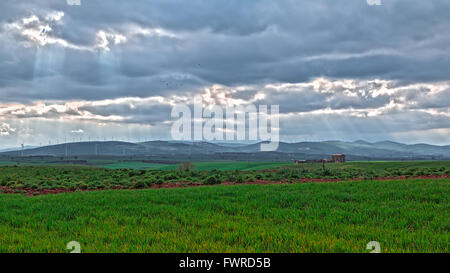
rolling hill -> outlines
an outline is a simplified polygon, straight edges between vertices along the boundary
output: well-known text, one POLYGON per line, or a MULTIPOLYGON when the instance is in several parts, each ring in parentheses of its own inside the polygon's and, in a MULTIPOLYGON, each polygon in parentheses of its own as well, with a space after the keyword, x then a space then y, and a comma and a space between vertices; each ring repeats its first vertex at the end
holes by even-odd
MULTIPOLYGON (((98 142, 100 141, 67 143, 27 149, 23 151, 23 156, 60 156, 68 157, 88 155, 105 156, 161 156, 166 157, 189 156, 198 156, 208 158, 239 158, 256 159, 261 158, 286 160, 297 159, 320 159, 336 153, 344 153, 351 160, 398 159, 450 159, 450 146, 441 146, 425 144, 416 144, 410 145, 388 141, 371 143, 362 140, 351 142, 338 141, 306 142, 290 143, 280 142, 277 152, 260 152, 260 143, 250 144, 231 145, 224 143, 192 142, 154 141, 136 143, 113 141, 98 142)), ((1 156, 22 156, 22 150, 1 152, 1 156)))

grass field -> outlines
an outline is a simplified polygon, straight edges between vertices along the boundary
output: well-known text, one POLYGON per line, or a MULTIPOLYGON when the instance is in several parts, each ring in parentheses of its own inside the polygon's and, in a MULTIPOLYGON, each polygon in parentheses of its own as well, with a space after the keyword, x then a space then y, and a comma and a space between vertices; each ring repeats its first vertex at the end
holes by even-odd
POLYGON ((30 192, 52 189, 71 190, 133 188, 139 189, 174 183, 186 185, 194 183, 212 185, 226 182, 239 183, 259 181, 273 181, 296 182, 314 179, 337 180, 366 179, 397 177, 410 178, 428 176, 450 176, 450 163, 443 161, 434 161, 432 162, 353 162, 342 164, 327 164, 325 169, 322 169, 322 164, 302 164, 298 165, 274 163, 225 163, 196 163, 193 169, 185 170, 178 170, 178 165, 162 166, 155 166, 161 169, 141 169, 131 168, 125 169, 123 165, 118 165, 113 169, 79 166, 0 166, 0 191, 17 192, 30 192), (220 166, 222 170, 217 170, 220 166))
MULTIPOLYGON (((195 169, 200 170, 234 170, 247 171, 256 170, 271 169, 279 167, 292 165, 291 162, 282 163, 260 162, 198 162, 192 163, 195 165, 195 169)), ((115 162, 117 163, 105 164, 101 164, 97 166, 109 169, 120 169, 124 168, 131 169, 146 169, 169 170, 175 170, 178 168, 178 164, 160 164, 156 163, 136 162, 115 162)))
POLYGON ((449 252, 450 227, 448 198, 450 191, 450 163, 445 160, 424 162, 351 162, 343 164, 327 164, 324 171, 321 164, 248 163, 242 162, 195 163, 195 169, 178 170, 178 165, 155 164, 152 169, 119 165, 111 169, 96 167, 44 165, 20 166, 0 166, 0 252, 66 252, 66 244, 71 241, 80 241, 83 252, 366 252, 366 244, 371 241, 379 241, 383 252, 449 252), (286 184, 253 185, 239 184, 252 181, 282 181, 286 184), (230 182, 236 184, 199 187, 192 187, 192 183, 208 185, 230 182), (146 189, 147 188, 175 185, 182 188, 162 189, 146 189), (314 179, 333 183, 316 183, 314 179), (57 192, 61 193, 54 195, 39 195, 57 192))
POLYGON ((386 169, 412 168, 442 168, 442 167, 446 168, 450 168, 450 161, 354 161, 352 162, 348 162, 344 164, 327 164, 327 167, 332 168, 358 168, 375 170, 386 169))
MULTIPOLYGON (((306 167, 310 166, 317 167, 321 167, 321 164, 311 163, 298 166, 295 165, 291 162, 225 162, 218 161, 214 162, 194 162, 195 169, 200 170, 233 170, 246 171, 270 169, 281 167, 306 167)), ((402 162, 384 161, 358 162, 347 162, 345 165, 346 168, 380 169, 416 167, 448 167, 450 163, 449 161, 406 161, 402 162)), ((162 164, 133 161, 123 162, 111 161, 107 164, 103 161, 97 162, 93 160, 89 160, 88 162, 97 166, 110 169, 120 169, 124 168, 131 169, 147 169, 170 170, 175 170, 178 168, 178 164, 162 164)), ((327 164, 327 167, 332 168, 342 168, 342 164, 327 164)))
MULTIPOLYGON (((109 157, 103 157, 99 158, 91 157, 81 157, 71 160, 61 159, 58 157, 45 157, 43 158, 37 157, 16 158, 16 161, 4 159, 0 161, 0 166, 52 166, 61 165, 84 166, 95 166, 108 169, 124 169, 147 170, 176 170, 179 164, 175 163, 161 163, 157 161, 153 162, 146 160, 141 160, 125 158, 109 157)), ((225 161, 195 162, 194 160, 195 170, 233 170, 246 171, 272 169, 281 167, 292 168, 300 168, 321 167, 321 164, 312 163, 308 164, 301 164, 297 167, 291 162, 257 162, 235 161, 225 161)), ((375 170, 379 169, 408 168, 418 167, 423 168, 428 167, 432 168, 437 167, 449 167, 450 161, 360 161, 352 161, 345 164, 344 168, 357 168, 375 170)), ((342 168, 342 164, 326 164, 329 169, 342 168)))
MULTIPOLYGON (((167 168, 168 164, 149 163, 143 162, 113 162, 115 163, 105 164, 100 164, 96 165, 96 166, 109 169, 136 169, 140 170, 149 169, 162 169, 167 168)), ((172 166, 176 169, 177 165, 172 166)))
POLYGON ((368 252, 365 247, 369 241, 379 241, 382 252, 449 252, 449 233, 450 229, 448 196, 450 192, 449 179, 427 180, 385 181, 370 181, 269 185, 220 186, 189 188, 85 192, 27 197, 20 195, 0 195, 0 252, 64 252, 68 241, 80 241, 82 252, 368 252))
MULTIPOLYGON (((292 164, 291 162, 285 163, 258 162, 257 162, 195 162, 194 165, 196 170, 222 170, 226 171, 231 170, 247 171, 258 170, 272 169, 287 166, 291 166, 292 164)), ((157 168, 164 170, 176 170, 178 167, 178 165, 171 165, 166 165, 168 166, 157 168)))
MULTIPOLYGON (((40 166, 63 165, 91 166, 95 166, 108 169, 125 169, 148 170, 152 169, 159 170, 175 170, 178 168, 178 164, 173 163, 169 164, 148 162, 136 160, 112 159, 91 159, 93 158, 80 159, 80 163, 73 163, 73 161, 61 160, 58 158, 47 159, 43 161, 38 158, 20 158, 24 161, 0 160, 0 166, 12 166, 16 165, 21 166, 40 166)), ((292 162, 241 162, 219 161, 215 161, 211 162, 193 162, 197 170, 240 170, 245 171, 267 169, 292 165, 292 162)))
POLYGON ((9 166, 17 164, 16 162, 12 161, 0 161, 0 166, 9 166))

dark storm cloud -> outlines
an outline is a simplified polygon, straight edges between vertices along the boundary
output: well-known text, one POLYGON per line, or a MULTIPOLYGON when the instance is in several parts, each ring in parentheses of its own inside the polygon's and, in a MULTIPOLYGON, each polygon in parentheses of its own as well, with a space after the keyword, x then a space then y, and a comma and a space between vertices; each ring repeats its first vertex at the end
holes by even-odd
MULTIPOLYGON (((63 11, 64 15, 60 22, 51 24, 53 29, 51 35, 78 47, 93 47, 99 30, 118 33, 126 36, 136 28, 159 28, 175 33, 178 37, 158 37, 135 34, 127 37, 127 41, 117 45, 109 38, 111 52, 105 54, 100 52, 66 48, 58 55, 54 53, 38 54, 51 44, 42 46, 38 49, 18 44, 18 33, 6 35, 3 25, 1 57, 1 85, 12 90, 28 89, 26 82, 42 76, 36 64, 39 58, 54 58, 52 72, 61 76, 46 80, 47 87, 41 87, 38 96, 32 95, 35 99, 93 99, 121 97, 127 94, 143 97, 164 92, 183 93, 189 88, 201 87, 207 83, 216 83, 231 86, 274 81, 285 82, 305 82, 315 77, 356 78, 366 79, 375 77, 408 81, 428 81, 447 80, 450 67, 449 37, 446 32, 450 26, 448 15, 450 4, 447 0, 424 1, 386 0, 382 6, 368 6, 364 0, 342 1, 180 1, 82 1, 81 6, 68 6, 64 0, 40 1, 8 1, 1 2, 0 19, 4 25, 34 15, 38 16, 42 22, 47 22, 45 18, 51 11, 63 11), (172 74, 183 74, 191 76, 171 84, 160 84, 160 77, 172 74)), ((23 101, 25 96, 7 96, 10 101, 23 101)))
MULTIPOLYGON (((369 6, 365 0, 281 0, 277 1, 205 0, 138 0, 132 1, 110 0, 81 0, 81 6, 68 6, 65 0, 1 0, 0 6, 0 122, 4 135, 27 131, 25 127, 42 123, 44 128, 49 128, 52 120, 60 120, 61 133, 80 130, 92 132, 96 125, 82 126, 83 121, 114 123, 114 129, 105 125, 102 130, 126 134, 128 126, 149 124, 157 132, 167 131, 171 103, 178 98, 186 99, 219 85, 218 91, 211 91, 209 97, 216 102, 223 100, 222 94, 241 103, 278 104, 283 115, 281 132, 287 137, 302 134, 302 129, 290 126, 293 122, 303 122, 308 131, 342 138, 356 136, 362 138, 385 134, 404 134, 419 129, 425 131, 442 129, 443 135, 449 130, 450 91, 448 87, 450 66, 450 0, 382 0, 382 6, 369 6), (157 104, 146 98, 162 97, 167 101, 157 104), (134 98, 122 102, 119 98, 134 98)), ((443 137, 434 137, 439 143, 445 142, 443 137)))

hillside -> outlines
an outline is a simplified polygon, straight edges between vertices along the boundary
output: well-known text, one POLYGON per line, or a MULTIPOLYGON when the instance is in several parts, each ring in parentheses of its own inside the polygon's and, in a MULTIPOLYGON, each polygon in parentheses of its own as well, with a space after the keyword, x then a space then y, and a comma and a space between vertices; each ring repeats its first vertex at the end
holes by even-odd
MULTIPOLYGON (((339 141, 305 142, 291 143, 281 142, 277 151, 271 152, 260 152, 260 143, 233 145, 219 143, 219 144, 204 142, 187 142, 153 141, 137 143, 114 141, 99 142, 80 142, 60 144, 27 149, 23 151, 23 156, 65 156, 69 157, 86 155, 107 156, 159 156, 166 157, 187 156, 197 156, 214 159, 246 158, 251 161, 260 158, 285 160, 298 159, 319 159, 337 153, 344 153, 351 160, 390 159, 450 159, 450 146, 441 146, 425 144, 416 144, 410 145, 387 141, 372 143, 363 141, 347 142, 339 141)), ((22 151, 17 150, 0 153, 4 156, 22 156, 22 151)))

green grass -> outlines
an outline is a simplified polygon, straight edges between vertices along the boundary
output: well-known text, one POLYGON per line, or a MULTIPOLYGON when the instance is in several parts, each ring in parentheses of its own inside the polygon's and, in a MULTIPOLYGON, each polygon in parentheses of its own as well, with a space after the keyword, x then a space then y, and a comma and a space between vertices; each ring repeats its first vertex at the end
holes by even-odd
POLYGON ((439 176, 450 175, 450 162, 399 162, 361 163, 327 164, 324 171, 321 164, 302 164, 296 165, 292 164, 280 165, 280 163, 225 163, 197 163, 194 170, 178 171, 178 165, 170 165, 170 169, 165 170, 165 165, 150 163, 124 162, 111 164, 110 168, 74 166, 41 165, 27 166, 0 166, 0 186, 6 187, 10 190, 19 191, 26 189, 32 189, 36 191, 48 189, 114 189, 118 187, 125 188, 146 188, 166 183, 188 183, 219 184, 225 181, 239 183, 262 180, 293 182, 301 180, 318 179, 337 179, 341 180, 360 179, 373 179, 379 177, 400 177, 439 176), (163 169, 146 169, 151 166, 163 169), (131 164, 134 164, 132 168, 125 168, 131 164), (139 164, 143 164, 139 170, 139 164), (217 166, 223 169, 217 170, 217 166))
MULTIPOLYGON (((115 163, 96 165, 99 167, 101 167, 109 169, 136 169, 140 170, 145 169, 163 169, 167 166, 171 165, 154 163, 138 162, 115 162, 115 163)), ((174 169, 175 168, 179 165, 174 165, 174 169)))
MULTIPOLYGON (((64 252, 67 241, 80 241, 83 252, 366 252, 365 247, 369 241, 380 241, 383 252, 449 252, 449 178, 395 181, 370 181, 371 177, 450 175, 449 161, 431 161, 427 162, 351 162, 343 164, 327 164, 324 171, 321 164, 295 164, 230 162, 195 163, 196 170, 188 171, 147 169, 150 163, 144 167, 129 161, 112 169, 76 166, 0 166, 0 187, 20 193, 25 189, 41 190, 50 189, 79 189, 146 188, 156 184, 192 181, 207 184, 218 184, 224 181, 239 183, 259 179, 291 182, 306 178, 325 178, 346 180, 356 178, 366 180, 334 183, 311 183, 272 185, 245 185, 190 188, 86 192, 28 197, 17 194, 8 195, 0 194, 0 252, 64 252)), ((151 167, 166 168, 162 163, 151 167)), ((107 165, 121 164, 119 161, 107 165)), ((175 169, 179 165, 168 165, 175 169)))
MULTIPOLYGON (((358 167, 359 168, 376 170, 377 169, 388 169, 409 168, 419 167, 424 168, 438 168, 443 167, 450 168, 450 161, 356 161, 354 162, 348 162, 344 164, 346 168, 358 167)), ((327 164, 328 167, 333 165, 327 164)), ((339 167, 339 164, 334 165, 339 167)))
POLYGON ((191 188, 82 192, 66 194, 25 197, 21 195, 0 195, 0 252, 65 252, 65 246, 70 241, 80 241, 82 252, 367 252, 366 245, 369 241, 380 241, 382 252, 449 252, 449 198, 450 188, 449 179, 433 180, 379 181, 269 185, 216 186, 191 188))
MULTIPOLYGON (((225 171, 232 170, 246 171, 257 170, 273 169, 279 167, 288 166, 293 164, 291 163, 283 163, 261 162, 194 162, 193 164, 196 170, 221 170, 225 171)), ((173 165, 168 165, 159 167, 156 169, 167 170, 176 170, 179 166, 175 164, 171 164, 173 165)))
MULTIPOLYGON (((179 164, 157 163, 145 162, 145 159, 138 159, 110 157, 81 157, 71 158, 71 160, 80 161, 84 161, 84 163, 73 163, 69 160, 58 157, 32 157, 16 158, 16 160, 10 160, 6 158, 0 160, 0 166, 12 166, 16 165, 25 166, 31 166, 35 165, 40 166, 63 165, 82 166, 90 165, 110 169, 127 169, 148 170, 152 169, 159 170, 176 170, 179 164)), ((331 169, 354 168, 370 170, 376 170, 391 169, 421 167, 422 168, 435 168, 444 167, 449 168, 450 161, 352 161, 345 164, 327 164, 327 167, 331 169)), ((295 168, 293 162, 252 162, 238 161, 230 162, 226 161, 196 162, 192 162, 197 170, 235 170, 244 171, 261 170, 279 168, 295 168)), ((298 167, 306 168, 305 167, 321 168, 321 163, 314 163, 312 164, 302 164, 298 167)))
MULTIPOLYGON (((284 163, 258 162, 194 162, 195 170, 235 170, 246 171, 257 170, 272 169, 274 168, 292 165, 292 162, 284 163)), ((124 168, 131 169, 146 169, 169 170, 178 170, 178 164, 160 164, 156 163, 136 162, 113 162, 115 163, 104 164, 100 164, 96 166, 111 169, 120 169, 124 168)))
MULTIPOLYGON (((217 161, 215 162, 192 162, 196 170, 236 170, 243 171, 262 170, 289 167, 287 168, 304 167, 322 168, 322 163, 310 163, 297 166, 290 162, 225 162, 217 161)), ((427 167, 432 168, 445 167, 449 168, 450 162, 448 161, 370 161, 358 162, 348 162, 344 164, 326 164, 327 167, 331 169, 354 168, 373 170, 407 168, 420 167, 425 168, 427 167)), ((136 161, 124 162, 113 161, 107 162, 101 161, 97 163, 91 160, 88 162, 97 166, 112 169, 119 169, 123 168, 132 169, 147 169, 170 170, 175 170, 178 168, 178 164, 167 164, 149 163, 136 161)))
POLYGON ((3 166, 8 166, 13 165, 16 163, 12 161, 0 161, 0 166, 5 165, 3 166))

